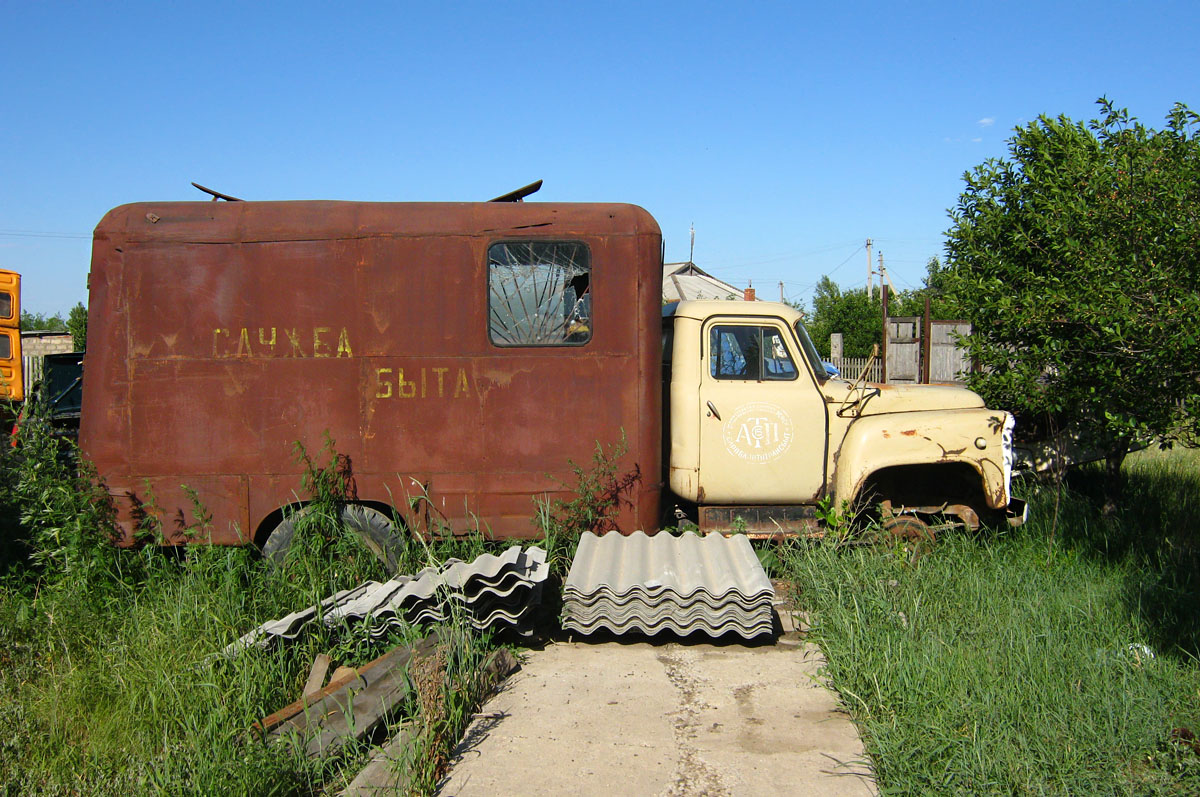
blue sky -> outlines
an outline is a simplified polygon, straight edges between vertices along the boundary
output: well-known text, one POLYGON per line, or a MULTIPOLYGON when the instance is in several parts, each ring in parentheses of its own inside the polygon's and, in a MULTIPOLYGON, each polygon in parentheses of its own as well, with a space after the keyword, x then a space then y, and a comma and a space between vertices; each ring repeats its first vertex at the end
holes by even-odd
POLYGON ((191 180, 243 198, 444 201, 484 199, 544 178, 538 201, 626 201, 648 208, 663 228, 668 260, 685 260, 694 223, 696 263, 738 286, 752 280, 760 295, 806 301, 823 273, 849 288, 866 283, 865 237, 873 238, 898 288, 920 285, 926 259, 937 254, 966 170, 1004 150, 1012 129, 1044 113, 1090 119, 1102 94, 1156 128, 1176 100, 1200 108, 1200 6, 1179 2, 821 4, 571 3, 52 3, 0 1, 0 266, 24 274, 24 309, 53 314, 85 301, 91 230, 110 207, 132 201, 201 199, 191 180))

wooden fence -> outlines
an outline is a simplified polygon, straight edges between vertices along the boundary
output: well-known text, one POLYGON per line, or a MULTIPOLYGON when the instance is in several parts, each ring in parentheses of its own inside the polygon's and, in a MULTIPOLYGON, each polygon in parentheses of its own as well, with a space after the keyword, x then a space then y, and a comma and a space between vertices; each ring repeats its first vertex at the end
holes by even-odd
MULTIPOLYGON (((851 380, 857 379, 871 358, 867 357, 835 357, 830 360, 839 370, 844 378, 851 380)), ((881 382, 882 374, 882 361, 876 356, 866 377, 866 381, 873 382, 881 382)))
POLYGON ((39 355, 22 355, 22 362, 25 389, 28 392, 36 382, 41 380, 44 369, 44 358, 39 355))
MULTIPOLYGON (((971 363, 959 338, 970 334, 971 325, 965 321, 947 320, 934 320, 927 322, 920 316, 910 317, 889 317, 887 326, 886 361, 886 378, 888 383, 909 384, 964 384, 971 369, 971 363), (922 340, 926 334, 930 340, 922 340)), ((841 334, 834 333, 830 338, 831 361, 841 372, 843 377, 856 380, 870 358, 840 357, 842 349, 841 334)), ((883 382, 884 370, 881 356, 872 365, 866 381, 883 382)))

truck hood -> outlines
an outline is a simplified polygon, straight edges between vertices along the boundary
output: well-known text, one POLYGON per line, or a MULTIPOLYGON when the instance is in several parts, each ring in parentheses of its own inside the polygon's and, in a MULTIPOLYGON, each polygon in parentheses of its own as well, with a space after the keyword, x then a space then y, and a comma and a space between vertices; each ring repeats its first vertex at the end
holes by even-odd
MULTIPOLYGON (((937 385, 896 385, 869 383, 864 387, 853 392, 861 396, 865 389, 865 399, 858 404, 856 414, 860 416, 880 415, 889 413, 972 408, 980 408, 985 406, 980 396, 974 392, 961 387, 937 385)), ((827 397, 840 404, 850 392, 850 383, 844 380, 829 380, 824 387, 827 397)))

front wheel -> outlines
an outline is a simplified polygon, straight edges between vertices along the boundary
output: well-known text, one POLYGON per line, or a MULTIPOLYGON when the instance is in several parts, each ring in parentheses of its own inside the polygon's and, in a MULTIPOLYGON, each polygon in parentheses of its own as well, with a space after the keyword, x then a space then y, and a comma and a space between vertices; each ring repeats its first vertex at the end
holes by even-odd
MULTIPOLYGON (((340 520, 344 527, 355 535, 370 552, 386 566, 388 573, 396 573, 405 542, 394 524, 384 513, 373 508, 356 504, 347 504, 341 511, 340 520)), ((283 565, 295 536, 297 522, 308 511, 307 507, 286 517, 271 531, 262 548, 263 556, 277 565, 283 565)))

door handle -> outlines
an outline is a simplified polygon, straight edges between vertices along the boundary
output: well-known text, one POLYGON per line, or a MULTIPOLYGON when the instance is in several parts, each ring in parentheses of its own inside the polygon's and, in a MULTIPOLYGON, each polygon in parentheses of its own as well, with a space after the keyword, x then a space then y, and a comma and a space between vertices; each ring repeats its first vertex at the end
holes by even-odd
POLYGON ((719 413, 711 400, 706 402, 711 415, 720 421, 721 417, 719 413))

